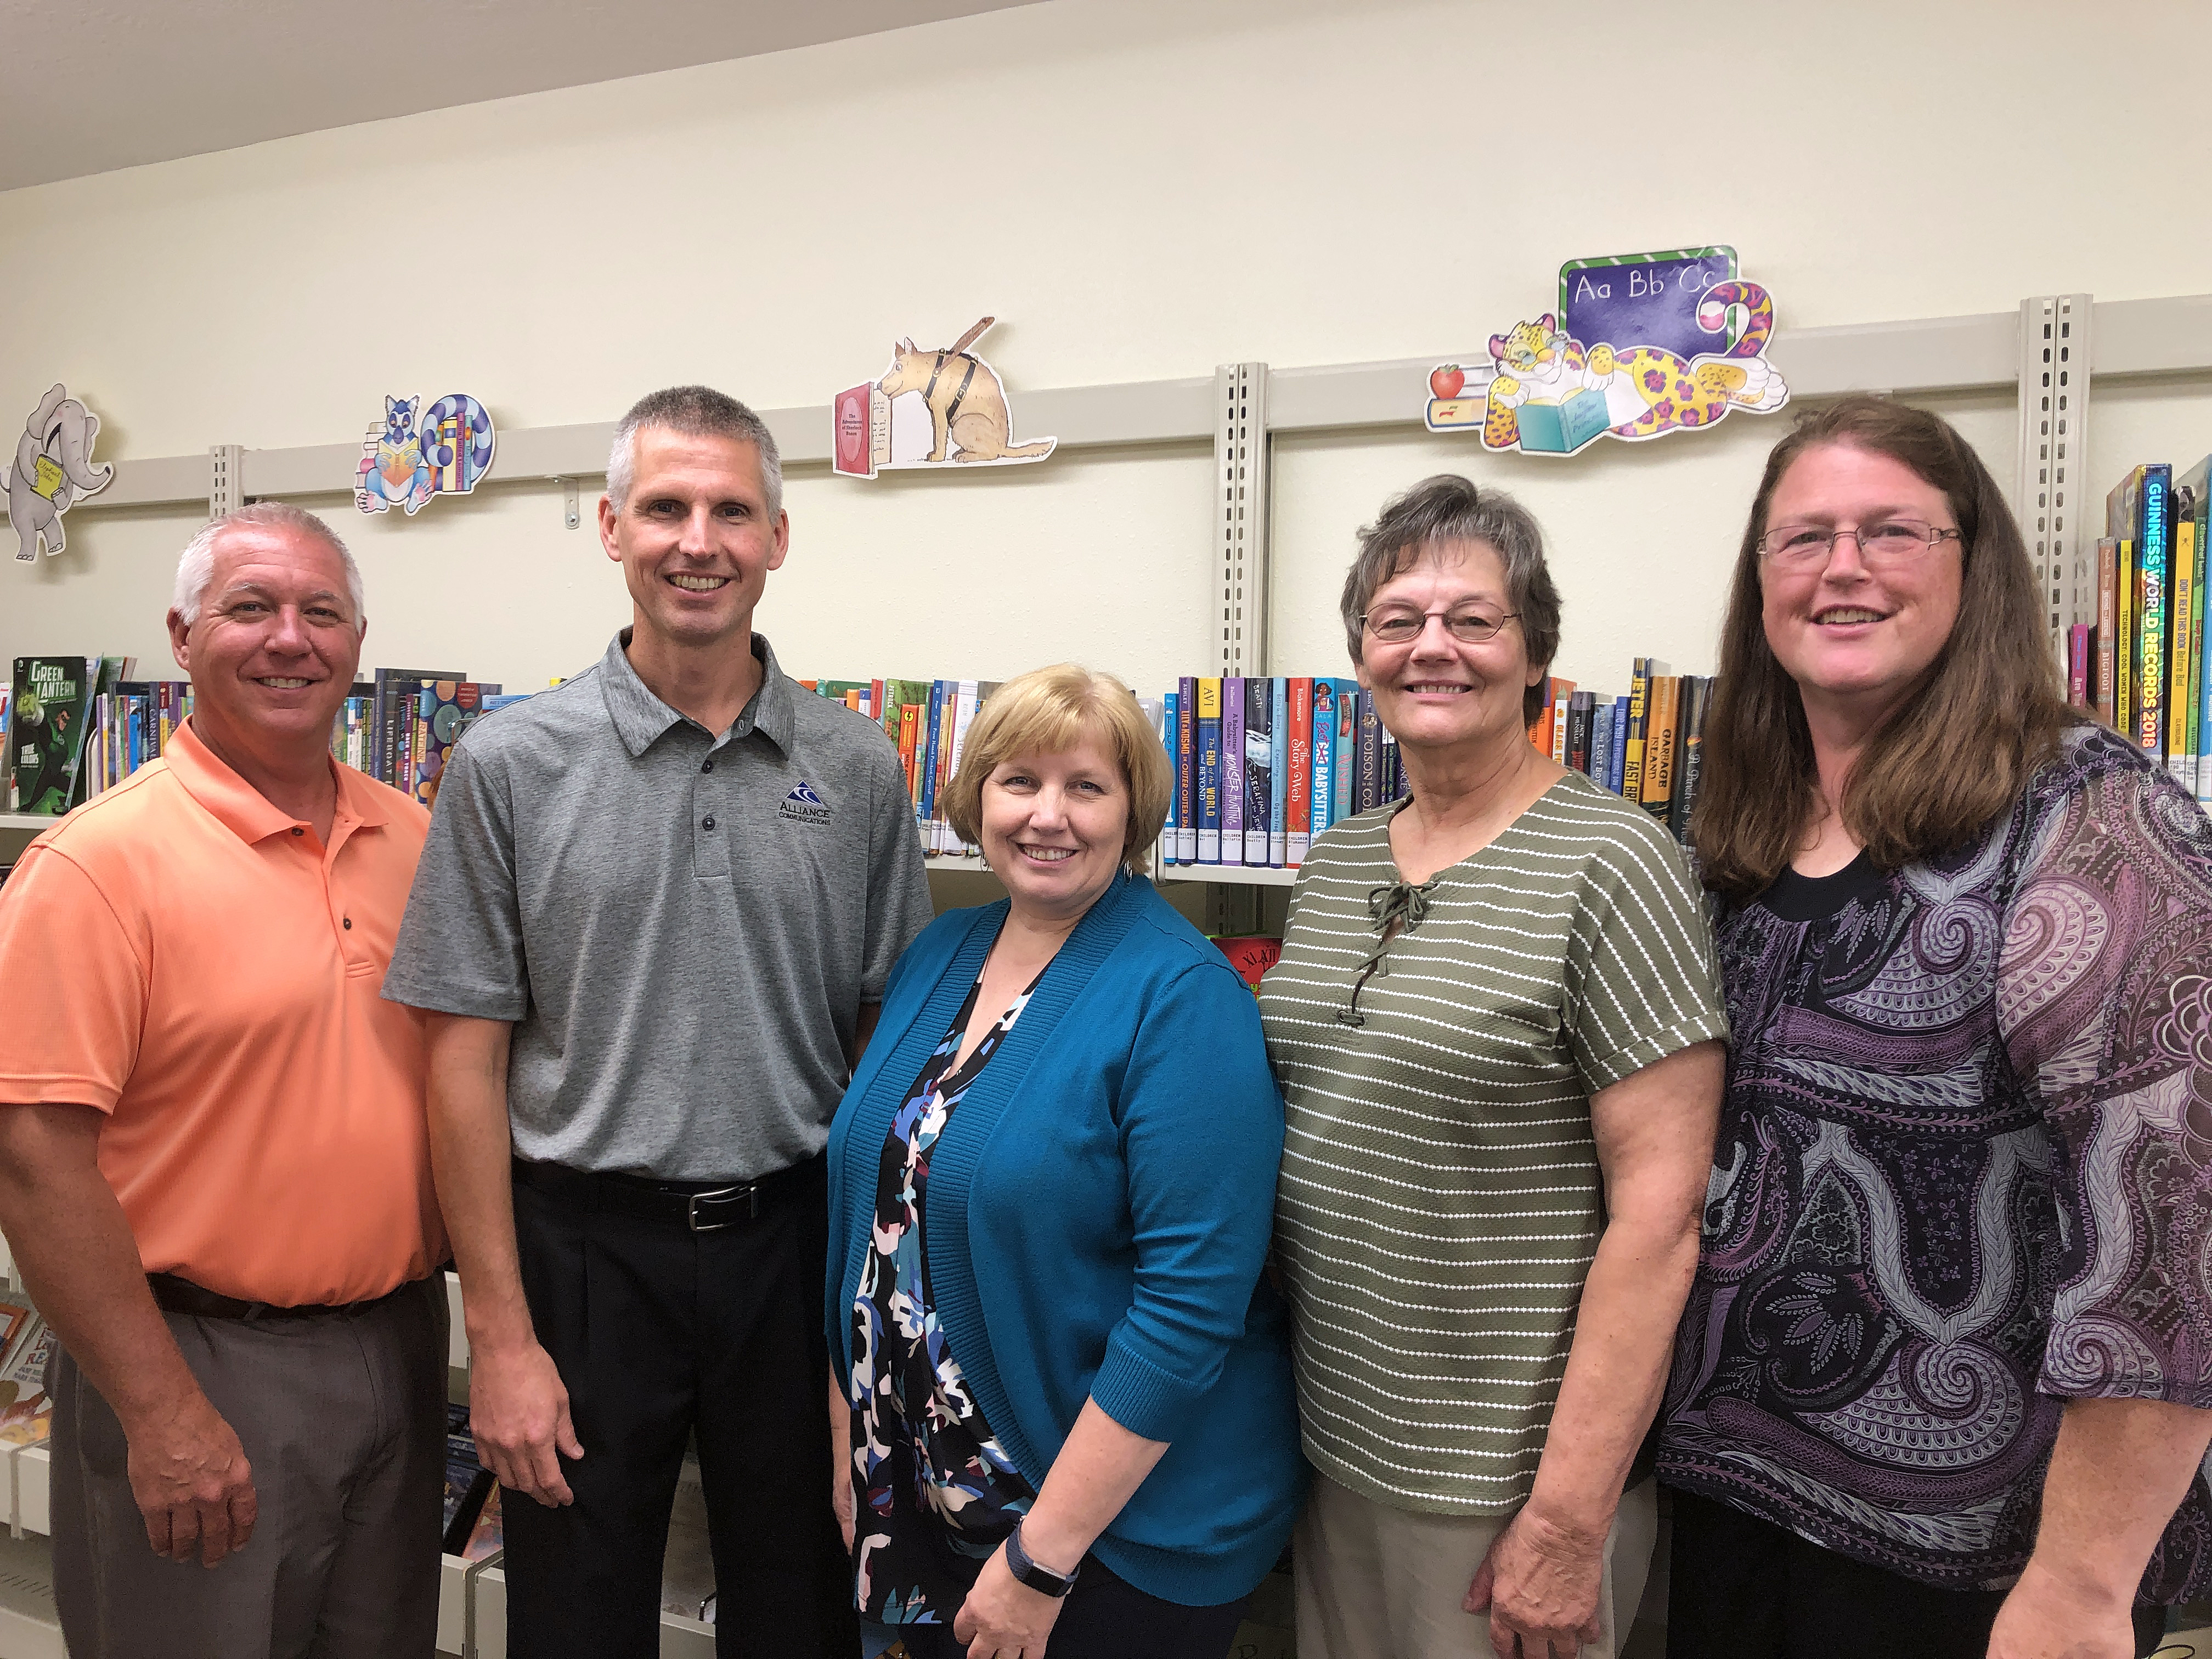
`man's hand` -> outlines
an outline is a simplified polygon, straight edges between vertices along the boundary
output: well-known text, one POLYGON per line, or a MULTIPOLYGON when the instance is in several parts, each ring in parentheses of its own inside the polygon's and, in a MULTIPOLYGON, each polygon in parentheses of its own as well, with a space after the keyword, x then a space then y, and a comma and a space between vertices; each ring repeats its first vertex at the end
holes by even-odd
POLYGON ((196 1391, 173 1411, 126 1425, 128 1476, 154 1552, 183 1563, 197 1552, 210 1569, 247 1544, 258 1517, 258 1502, 247 1460, 236 1434, 205 1398, 196 1391))
POLYGON ((1493 1542, 1473 1578, 1462 1607, 1470 1615, 1488 1612, 1491 1645, 1502 1659, 1573 1659, 1581 1645, 1602 1639, 1599 1603, 1602 1585, 1606 1532, 1589 1534, 1550 1523, 1525 1504, 1493 1542))
POLYGON ((1048 1635, 1063 1604, 1061 1599, 1030 1589, 1016 1581, 1006 1565, 1003 1546, 988 1559, 954 1620, 953 1632, 956 1640, 968 1644, 969 1659, 1044 1659, 1048 1635))
POLYGON ((502 1486, 521 1492, 550 1507, 570 1504, 574 1497, 561 1470, 558 1455, 577 1461, 585 1455, 573 1431, 567 1390, 550 1355, 534 1339, 511 1347, 472 1347, 470 1386, 471 1423, 480 1458, 502 1486))

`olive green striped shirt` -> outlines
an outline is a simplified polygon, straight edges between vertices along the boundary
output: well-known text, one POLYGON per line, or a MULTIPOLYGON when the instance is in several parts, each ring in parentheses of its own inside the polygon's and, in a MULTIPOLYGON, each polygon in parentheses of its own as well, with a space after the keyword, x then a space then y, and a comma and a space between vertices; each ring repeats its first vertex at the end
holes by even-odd
POLYGON ((1278 1249, 1296 1309, 1296 1361, 1305 1450, 1316 1467, 1356 1493, 1401 1510, 1480 1515, 1510 1512, 1528 1497, 1573 1337, 1577 1303, 1603 1222, 1589 1096, 1670 1054, 1727 1032, 1707 915, 1681 849, 1647 812, 1571 774, 1493 841, 1417 890, 1401 885, 1389 846, 1389 807, 1347 819, 1316 841, 1297 880, 1281 962, 1265 976, 1260 1000, 1271 1060, 1286 1102, 1288 1133, 1278 1198, 1278 1249), (1418 916, 1384 946, 1375 919, 1392 907, 1392 892, 1418 916))

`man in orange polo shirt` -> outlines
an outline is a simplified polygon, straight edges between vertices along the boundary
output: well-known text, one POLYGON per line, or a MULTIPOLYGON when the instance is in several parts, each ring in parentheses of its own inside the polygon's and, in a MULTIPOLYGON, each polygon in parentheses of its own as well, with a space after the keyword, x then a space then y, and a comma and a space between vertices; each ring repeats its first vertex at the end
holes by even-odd
POLYGON ((62 1348, 52 1373, 55 1590, 72 1659, 423 1655, 434 1650, 446 1390, 442 1231, 428 1160, 422 1017, 378 995, 428 823, 411 799, 331 761, 331 721, 351 686, 365 627, 358 571, 335 533, 300 509, 264 503, 209 525, 183 554, 169 626, 175 657, 194 682, 194 712, 161 757, 40 836, 0 897, 0 1225, 62 1348))

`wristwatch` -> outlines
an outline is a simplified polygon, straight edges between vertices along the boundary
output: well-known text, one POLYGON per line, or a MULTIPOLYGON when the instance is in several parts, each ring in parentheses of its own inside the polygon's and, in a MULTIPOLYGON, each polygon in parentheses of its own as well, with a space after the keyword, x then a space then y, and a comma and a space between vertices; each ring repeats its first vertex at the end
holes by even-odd
POLYGON ((1063 1598, 1073 1589, 1080 1566, 1062 1576, 1036 1564, 1022 1547, 1020 1523, 1018 1520, 1004 1544, 1007 1567, 1014 1578, 1027 1588, 1055 1598, 1063 1598))

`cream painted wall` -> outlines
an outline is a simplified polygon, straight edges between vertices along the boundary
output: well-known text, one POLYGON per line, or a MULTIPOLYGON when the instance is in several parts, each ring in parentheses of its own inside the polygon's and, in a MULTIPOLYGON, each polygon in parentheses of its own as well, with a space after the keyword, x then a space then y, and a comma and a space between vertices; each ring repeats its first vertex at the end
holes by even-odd
MULTIPOLYGON (((2072 4, 1917 0, 1740 12, 1617 0, 1541 9, 1498 0, 1052 0, 1050 3, 773 56, 409 118, 0 195, 0 410, 24 409, 62 378, 104 415, 108 456, 350 441, 391 392, 475 391, 508 427, 610 419, 652 386, 703 378, 765 407, 816 402, 879 368, 894 335, 948 339, 985 310, 1006 319, 989 343, 1019 402, 1020 388, 1195 374, 1248 357, 1285 365, 1480 353, 1489 333, 1540 309, 1562 258, 1711 240, 1731 241, 1796 325, 2010 309, 2023 294, 2087 289, 2106 300, 2202 290, 2212 244, 2203 215, 2167 215, 2155 235, 2119 236, 2116 192, 2180 202, 2200 188, 2203 144, 2188 100, 2142 99, 2139 62, 2110 43, 2156 39, 2178 59, 2212 45, 2212 15, 2195 5, 2113 0, 2088 29, 2072 4)), ((1078 452, 996 476, 851 482, 794 471, 793 559, 772 583, 761 619, 795 672, 1000 675, 1074 654, 1157 689, 1206 660, 1212 467, 1203 447, 1078 452)), ((1277 445, 1274 667, 1337 670, 1336 591, 1355 530, 1393 489, 1447 466, 1519 491, 1546 522, 1569 611, 1559 672, 1618 690, 1634 652, 1709 670, 1726 560, 1777 420, 1736 416, 1715 432, 1548 463, 1419 434, 1298 435, 1277 445)), ((356 542, 371 584, 369 662, 460 666, 519 690, 590 661, 628 607, 589 531, 567 532, 550 486, 495 486, 406 521, 362 520, 337 495, 318 501, 356 542)), ((88 508, 70 517, 70 552, 32 568, 0 560, 0 659, 33 651, 135 650, 159 667, 169 572, 193 514, 88 508)), ((2137 459, 2191 459, 2212 446, 2212 385, 2103 391, 2093 412, 2092 494, 2137 459)), ((2008 398, 1945 404, 2008 481, 2015 443, 2008 398)))

